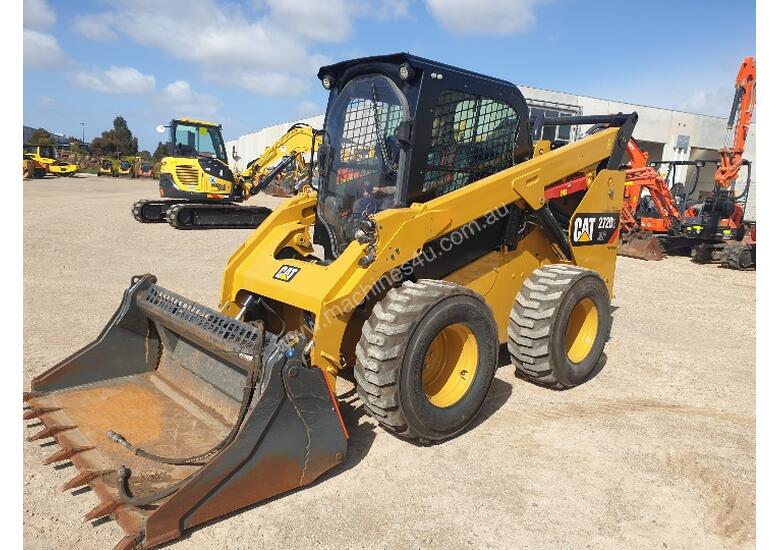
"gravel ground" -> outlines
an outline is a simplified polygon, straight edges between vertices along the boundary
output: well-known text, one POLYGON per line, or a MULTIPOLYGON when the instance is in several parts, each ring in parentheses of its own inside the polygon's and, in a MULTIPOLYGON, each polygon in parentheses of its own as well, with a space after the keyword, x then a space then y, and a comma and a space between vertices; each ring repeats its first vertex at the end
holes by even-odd
MULTIPOLYGON (((343 406, 351 437, 346 463, 312 486, 195 530, 176 543, 177 550, 223 547, 308 549, 313 548, 747 548, 755 546, 755 274, 695 265, 683 257, 652 263, 619 257, 613 330, 603 371, 589 383, 567 392, 552 392, 518 380, 507 362, 500 369, 483 412, 470 430, 454 440, 431 447, 414 446, 385 433, 359 409, 343 406)), ((185 232, 162 225, 140 225, 131 218, 130 207, 136 199, 157 196, 156 182, 112 179, 82 175, 74 178, 24 182, 24 387, 31 378, 93 339, 113 313, 133 274, 154 272, 163 285, 203 304, 216 305, 222 270, 230 253, 250 234, 248 230, 185 232)), ((40 464, 54 447, 24 442, 24 530, 25 548, 110 548, 122 533, 112 521, 82 526, 79 518, 98 502, 92 492, 60 493, 58 488, 76 472, 69 462, 57 468, 40 464)))

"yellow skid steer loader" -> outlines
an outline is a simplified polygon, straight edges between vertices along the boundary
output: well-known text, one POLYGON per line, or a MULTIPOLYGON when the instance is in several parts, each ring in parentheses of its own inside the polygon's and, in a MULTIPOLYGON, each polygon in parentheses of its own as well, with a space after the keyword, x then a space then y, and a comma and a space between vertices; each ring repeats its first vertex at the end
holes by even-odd
POLYGON ((118 309, 96 340, 34 379, 25 397, 25 419, 39 418, 45 427, 29 439, 53 438, 60 447, 45 463, 70 460, 79 471, 65 489, 89 485, 101 501, 84 519, 112 516, 126 533, 116 548, 150 548, 179 538, 185 530, 311 482, 344 460, 348 437, 334 392, 337 375, 353 379, 366 409, 386 429, 401 437, 429 444, 456 436, 475 418, 487 396, 497 367, 500 344, 506 343, 518 376, 549 388, 566 390, 594 376, 610 329, 610 310, 624 178, 618 166, 637 119, 636 114, 558 119, 555 124, 604 124, 607 128, 576 142, 533 157, 527 105, 519 89, 509 82, 402 53, 347 61, 321 68, 318 75, 329 96, 322 146, 318 149, 318 189, 307 186, 272 213, 227 261, 218 308, 202 306, 159 285, 153 275, 134 276, 118 309), (546 199, 545 189, 583 178, 588 183, 579 191, 546 199))

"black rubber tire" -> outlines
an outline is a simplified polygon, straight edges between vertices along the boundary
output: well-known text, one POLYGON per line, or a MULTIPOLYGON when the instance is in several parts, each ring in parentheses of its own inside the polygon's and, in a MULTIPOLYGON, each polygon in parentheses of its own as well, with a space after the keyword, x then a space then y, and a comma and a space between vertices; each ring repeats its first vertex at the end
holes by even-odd
POLYGON ((602 358, 603 350, 611 329, 611 313, 608 290, 601 277, 594 271, 566 264, 552 264, 536 269, 524 282, 516 297, 510 316, 507 347, 518 376, 541 386, 560 390, 578 386, 589 379, 602 358), (590 352, 581 362, 573 363, 567 355, 565 339, 567 326, 574 307, 584 298, 589 298, 595 305, 598 316, 597 330, 590 352))
POLYGON ((480 295, 469 289, 453 283, 435 280, 421 280, 415 283, 406 281, 401 287, 391 289, 384 298, 375 305, 368 320, 363 325, 362 334, 357 346, 354 373, 357 391, 367 410, 385 429, 398 436, 426 443, 451 438, 463 430, 475 417, 485 401, 497 368, 499 347, 497 326, 491 310, 480 295), (431 342, 442 329, 452 324, 464 324, 472 331, 477 343, 478 365, 472 381, 465 394, 455 403, 447 407, 437 407, 429 401, 423 390, 422 373, 424 358, 431 342))

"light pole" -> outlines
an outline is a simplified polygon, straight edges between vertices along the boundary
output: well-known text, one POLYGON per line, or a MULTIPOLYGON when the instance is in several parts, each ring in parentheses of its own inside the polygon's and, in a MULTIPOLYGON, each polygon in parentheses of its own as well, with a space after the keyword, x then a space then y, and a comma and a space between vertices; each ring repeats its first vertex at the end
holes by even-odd
POLYGON ((85 129, 86 123, 84 122, 79 123, 82 125, 82 145, 86 144, 85 143, 85 129))

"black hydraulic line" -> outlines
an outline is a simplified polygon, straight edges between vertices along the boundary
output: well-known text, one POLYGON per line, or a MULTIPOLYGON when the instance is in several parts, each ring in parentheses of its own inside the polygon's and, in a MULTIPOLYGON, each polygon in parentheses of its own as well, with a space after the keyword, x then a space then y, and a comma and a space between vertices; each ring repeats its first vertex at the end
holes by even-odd
POLYGON ((567 260, 572 260, 572 251, 566 235, 547 205, 546 205, 536 211, 545 229, 555 242, 560 248, 567 260))
POLYGON ((164 498, 176 492, 187 483, 194 474, 192 474, 181 480, 168 486, 161 490, 151 494, 142 496, 133 496, 129 493, 128 486, 128 481, 131 474, 130 470, 123 465, 117 471, 117 485, 121 501, 132 506, 139 507, 147 506, 164 498))

